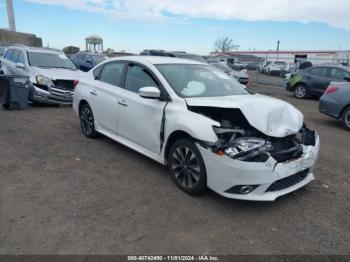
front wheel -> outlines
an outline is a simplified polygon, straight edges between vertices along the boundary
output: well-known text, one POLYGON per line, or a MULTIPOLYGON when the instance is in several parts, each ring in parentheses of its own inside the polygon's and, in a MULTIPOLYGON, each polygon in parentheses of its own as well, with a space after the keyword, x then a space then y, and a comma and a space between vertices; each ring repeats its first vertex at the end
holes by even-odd
POLYGON ((201 154, 194 143, 187 139, 180 139, 173 144, 169 152, 168 159, 169 170, 172 175, 176 185, 181 189, 189 194, 193 195, 202 193, 206 191, 207 187, 207 181, 205 165, 201 154))
POLYGON ((350 106, 348 106, 343 112, 342 117, 342 121, 345 128, 350 131, 350 106))
POLYGON ((303 85, 299 85, 295 87, 294 92, 294 96, 297 98, 302 99, 306 97, 307 95, 307 90, 305 86, 303 85))
POLYGON ((86 103, 81 107, 80 112, 80 121, 81 129, 83 133, 86 137, 93 138, 97 137, 98 135, 97 131, 95 130, 94 119, 93 113, 91 107, 89 106, 90 105, 86 103))

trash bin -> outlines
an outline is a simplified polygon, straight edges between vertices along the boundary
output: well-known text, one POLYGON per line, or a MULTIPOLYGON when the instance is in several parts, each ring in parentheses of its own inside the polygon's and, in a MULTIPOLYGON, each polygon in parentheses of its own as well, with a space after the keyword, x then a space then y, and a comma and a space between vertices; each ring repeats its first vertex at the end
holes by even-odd
POLYGON ((31 86, 31 84, 28 77, 24 76, 14 75, 0 75, 0 101, 5 109, 11 109, 9 110, 18 109, 22 110, 28 108, 28 102, 31 86))

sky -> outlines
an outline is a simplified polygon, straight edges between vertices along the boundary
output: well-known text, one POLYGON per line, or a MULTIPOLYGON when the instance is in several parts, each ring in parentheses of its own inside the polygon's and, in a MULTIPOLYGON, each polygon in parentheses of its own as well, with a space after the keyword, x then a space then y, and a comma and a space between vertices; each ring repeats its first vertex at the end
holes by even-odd
MULTIPOLYGON (((104 40, 104 47, 113 49, 117 51, 124 50, 128 52, 138 53, 145 49, 162 49, 172 51, 186 51, 204 55, 214 50, 214 40, 223 37, 231 37, 235 45, 239 45, 239 50, 275 50, 278 39, 280 43, 280 50, 330 50, 335 49, 350 50, 350 0, 213 0, 36 0, 13 0, 15 13, 17 31, 22 32, 33 33, 42 38, 44 45, 60 49, 71 44, 85 49, 84 37, 94 34, 101 36, 104 40)), ((0 0, 0 28, 8 28, 5 0, 0 0)))

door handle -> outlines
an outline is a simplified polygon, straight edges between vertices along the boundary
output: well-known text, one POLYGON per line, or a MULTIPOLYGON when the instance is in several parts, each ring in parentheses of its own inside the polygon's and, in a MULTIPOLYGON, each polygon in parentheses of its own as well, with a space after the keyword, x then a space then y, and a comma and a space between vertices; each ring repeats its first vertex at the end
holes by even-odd
POLYGON ((126 107, 127 106, 128 106, 125 100, 119 100, 118 103, 119 104, 126 107))
POLYGON ((96 91, 97 90, 94 90, 89 92, 91 93, 89 94, 96 95, 94 96, 98 95, 96 91))

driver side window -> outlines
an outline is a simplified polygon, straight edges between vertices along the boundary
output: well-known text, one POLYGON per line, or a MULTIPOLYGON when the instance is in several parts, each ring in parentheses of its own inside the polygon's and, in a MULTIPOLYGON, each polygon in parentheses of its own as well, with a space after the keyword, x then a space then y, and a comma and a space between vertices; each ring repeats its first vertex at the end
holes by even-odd
POLYGON ((159 87, 159 86, 156 81, 150 73, 144 68, 140 66, 136 65, 129 65, 128 68, 127 76, 126 78, 125 89, 130 91, 133 92, 138 93, 139 89, 143 87, 148 87, 150 86, 155 87, 159 87))

